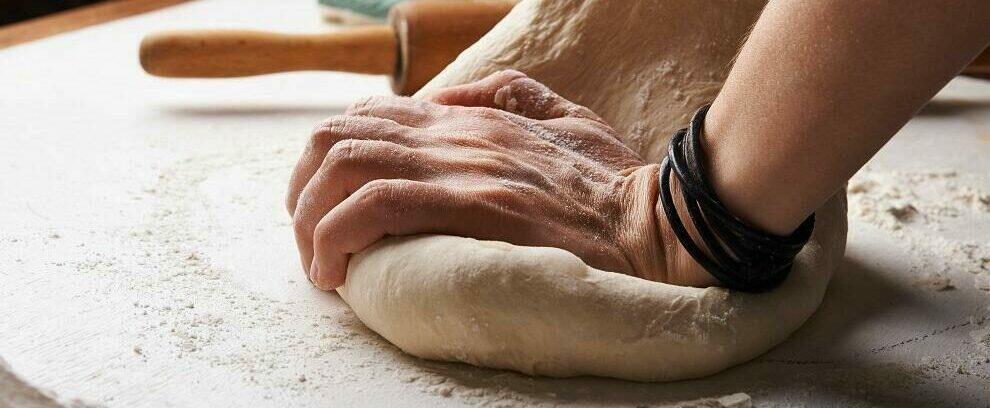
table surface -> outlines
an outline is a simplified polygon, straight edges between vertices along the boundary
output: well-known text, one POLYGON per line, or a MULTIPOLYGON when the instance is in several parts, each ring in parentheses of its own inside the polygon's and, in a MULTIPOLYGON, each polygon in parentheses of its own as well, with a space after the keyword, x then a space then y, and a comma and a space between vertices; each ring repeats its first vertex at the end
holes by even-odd
POLYGON ((738 394, 721 402, 762 405, 938 405, 985 406, 990 404, 990 291, 990 249, 990 83, 958 79, 918 116, 852 181, 848 252, 818 313, 788 341, 757 360, 706 379, 666 384, 646 384, 594 378, 548 379, 408 357, 362 326, 336 294, 315 291, 300 272, 283 196, 290 169, 314 125, 363 95, 388 93, 386 78, 333 73, 296 73, 226 80, 165 80, 144 75, 137 63, 137 44, 143 35, 160 29, 244 27, 293 31, 328 31, 313 2, 203 0, 0 50, 0 199, 0 356, 27 382, 57 393, 59 399, 113 407, 170 406, 320 406, 348 404, 404 406, 519 405, 657 405, 738 394))

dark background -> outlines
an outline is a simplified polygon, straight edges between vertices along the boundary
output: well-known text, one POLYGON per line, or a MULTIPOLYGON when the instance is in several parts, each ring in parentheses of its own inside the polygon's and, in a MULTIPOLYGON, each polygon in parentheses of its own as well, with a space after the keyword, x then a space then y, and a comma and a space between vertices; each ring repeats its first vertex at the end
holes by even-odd
POLYGON ((103 0, 0 0, 0 26, 25 20, 69 9, 102 1, 103 0))

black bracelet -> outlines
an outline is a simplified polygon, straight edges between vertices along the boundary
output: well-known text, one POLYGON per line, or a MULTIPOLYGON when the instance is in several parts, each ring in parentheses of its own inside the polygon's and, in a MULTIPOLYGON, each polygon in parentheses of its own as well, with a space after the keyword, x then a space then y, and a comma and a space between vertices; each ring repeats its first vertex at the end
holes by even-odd
POLYGON ((749 225, 730 213, 718 199, 705 175, 703 154, 701 142, 705 117, 711 105, 705 105, 696 112, 688 128, 677 131, 670 142, 667 156, 662 162, 660 172, 660 196, 665 214, 677 238, 691 256, 707 271, 729 289, 750 292, 760 292, 774 288, 786 278, 792 267, 794 259, 808 241, 814 228, 815 216, 811 214, 791 235, 783 236, 769 234, 749 225), (693 240, 678 215, 670 189, 670 175, 673 171, 682 188, 682 196, 692 223, 712 256, 708 257, 693 240))

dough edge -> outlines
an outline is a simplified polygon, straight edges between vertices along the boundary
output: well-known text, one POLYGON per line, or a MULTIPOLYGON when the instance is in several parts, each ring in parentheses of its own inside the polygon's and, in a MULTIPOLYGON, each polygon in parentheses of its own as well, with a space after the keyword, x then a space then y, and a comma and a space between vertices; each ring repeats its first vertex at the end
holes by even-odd
POLYGON ((807 247, 798 255, 792 273, 780 287, 763 294, 749 294, 718 288, 692 288, 665 284, 591 268, 574 255, 561 249, 517 246, 508 243, 439 235, 388 238, 351 258, 346 284, 337 290, 361 320, 370 328, 407 353, 425 359, 459 362, 552 377, 591 375, 647 382, 670 381, 704 377, 754 358, 783 341, 812 315, 822 300, 830 277, 844 253, 846 229, 844 190, 819 210, 815 231, 807 247))

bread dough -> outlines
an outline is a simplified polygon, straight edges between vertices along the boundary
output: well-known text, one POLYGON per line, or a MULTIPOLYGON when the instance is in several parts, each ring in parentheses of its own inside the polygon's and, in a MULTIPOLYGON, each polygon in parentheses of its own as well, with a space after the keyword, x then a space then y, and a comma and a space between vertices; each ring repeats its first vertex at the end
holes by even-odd
POLYGON ((765 0, 550 0, 538 1, 526 0, 517 5, 509 15, 418 93, 423 94, 431 89, 475 81, 503 69, 516 69, 544 83, 561 96, 590 108, 616 129, 627 145, 648 160, 657 162, 664 157, 668 139, 677 129, 685 127, 698 107, 713 100, 725 79, 734 56, 765 4, 765 0))
MULTIPOLYGON (((790 277, 779 287, 765 294, 746 294, 718 288, 697 289, 664 284, 591 268, 568 251, 446 236, 390 237, 351 258, 345 285, 337 290, 366 325, 406 352, 423 358, 459 362, 549 376, 597 375, 642 381, 667 381, 701 377, 751 359, 784 340, 806 320, 820 304, 831 275, 841 259, 846 242, 845 195, 843 190, 819 210, 814 235, 798 257, 790 277)), ((501 69, 514 68, 540 80, 565 97, 592 108, 627 138, 623 141, 650 161, 659 161, 670 133, 684 125, 695 108, 712 99, 723 81, 732 58, 765 2, 761 1, 636 0, 626 1, 524 0, 486 36, 469 49, 428 85, 426 90, 476 80, 501 69)))

